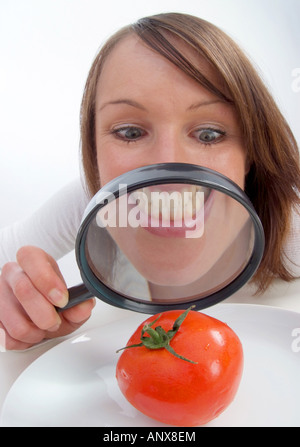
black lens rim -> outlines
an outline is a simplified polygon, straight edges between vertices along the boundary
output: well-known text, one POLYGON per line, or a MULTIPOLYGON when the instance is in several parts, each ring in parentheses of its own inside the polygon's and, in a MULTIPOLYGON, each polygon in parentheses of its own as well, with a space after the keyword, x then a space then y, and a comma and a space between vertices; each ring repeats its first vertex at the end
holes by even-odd
POLYGON ((76 258, 83 282, 92 295, 113 306, 146 314, 151 314, 174 309, 185 309, 191 305, 195 305, 195 309, 201 310, 221 302, 236 292, 252 278, 259 266, 264 252, 265 241, 263 228, 260 220, 251 202, 242 189, 227 177, 213 170, 195 165, 183 163, 161 163, 138 168, 121 175, 105 185, 93 198, 87 208, 86 214, 79 229, 75 246, 76 258), (241 273, 231 282, 221 289, 207 296, 180 303, 169 304, 138 301, 116 292, 108 287, 97 278, 89 266, 85 254, 85 245, 88 228, 96 213, 104 206, 103 201, 110 200, 113 196, 116 200, 120 195, 120 184, 127 184, 126 194, 149 185, 177 183, 193 184, 213 188, 226 194, 236 200, 246 208, 252 220, 254 229, 254 242, 253 251, 247 264, 241 273))

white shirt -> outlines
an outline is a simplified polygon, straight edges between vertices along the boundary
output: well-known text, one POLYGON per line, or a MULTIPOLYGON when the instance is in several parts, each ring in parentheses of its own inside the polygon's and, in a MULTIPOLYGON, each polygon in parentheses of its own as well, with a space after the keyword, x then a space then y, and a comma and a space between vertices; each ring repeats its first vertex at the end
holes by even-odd
POLYGON ((75 241, 84 211, 89 201, 89 198, 80 180, 79 179, 70 183, 45 202, 44 205, 29 217, 24 219, 4 228, 0 229, 0 269, 6 262, 15 260, 18 249, 25 245, 32 245, 37 246, 43 249, 55 259, 59 259, 69 252, 74 249, 75 241))
MULTIPOLYGON (((57 260, 69 252, 74 249, 76 236, 86 207, 90 199, 79 179, 67 185, 49 200, 37 211, 33 215, 10 226, 0 229, 0 269, 6 262, 15 260, 18 249, 25 245, 32 245, 40 247, 57 260)), ((286 263, 288 267, 296 276, 300 276, 300 211, 293 214, 293 226, 284 250, 286 257, 286 263)))

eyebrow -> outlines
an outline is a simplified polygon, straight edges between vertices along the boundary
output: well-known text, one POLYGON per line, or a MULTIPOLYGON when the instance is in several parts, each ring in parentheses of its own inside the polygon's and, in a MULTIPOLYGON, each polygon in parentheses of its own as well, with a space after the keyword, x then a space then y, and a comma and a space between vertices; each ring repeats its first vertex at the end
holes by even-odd
POLYGON ((102 105, 99 109, 99 111, 101 111, 106 107, 110 105, 117 105, 124 104, 137 108, 141 110, 146 111, 146 109, 144 106, 137 102, 136 101, 124 98, 125 99, 120 99, 112 101, 107 102, 102 105))
POLYGON ((187 108, 187 111, 192 111, 196 110, 201 107, 206 106, 212 105, 218 103, 226 104, 228 103, 221 99, 216 99, 212 100, 199 102, 193 104, 187 108))

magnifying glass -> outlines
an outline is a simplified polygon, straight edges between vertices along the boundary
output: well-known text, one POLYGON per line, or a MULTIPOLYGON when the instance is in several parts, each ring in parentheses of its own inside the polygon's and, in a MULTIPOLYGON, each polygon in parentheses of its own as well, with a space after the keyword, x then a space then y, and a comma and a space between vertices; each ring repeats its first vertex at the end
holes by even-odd
POLYGON ((151 314, 167 310, 185 308, 195 304, 195 309, 202 309, 220 302, 238 290, 253 276, 261 261, 264 249, 264 234, 261 222, 247 196, 236 184, 226 177, 212 170, 194 165, 181 163, 164 163, 142 167, 128 172, 114 179, 99 190, 86 208, 76 241, 75 252, 83 283, 69 289, 69 302, 63 310, 94 296, 113 306, 151 314))

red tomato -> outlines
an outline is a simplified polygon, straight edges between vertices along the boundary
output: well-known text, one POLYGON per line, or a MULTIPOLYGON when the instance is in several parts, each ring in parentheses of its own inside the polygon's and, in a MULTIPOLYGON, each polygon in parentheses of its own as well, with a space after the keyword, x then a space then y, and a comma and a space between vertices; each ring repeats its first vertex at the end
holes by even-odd
MULTIPOLYGON (((177 357, 164 348, 154 349, 149 349, 143 345, 137 347, 125 348, 120 357, 116 368, 116 377, 121 391, 129 402, 137 409, 146 415, 163 423, 178 426, 193 426, 202 425, 217 417, 234 399, 241 379, 243 367, 243 352, 241 343, 237 335, 223 322, 196 311, 189 311, 169 344, 176 353, 196 363, 192 363, 177 357)), ((184 311, 165 311, 151 328, 155 329, 160 325, 166 332, 173 329, 174 322, 184 311)), ((155 314, 141 324, 128 341, 127 346, 141 343, 141 333, 145 324, 152 322, 159 316, 155 314)), ((149 338, 148 333, 144 332, 144 338, 149 338)))

